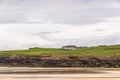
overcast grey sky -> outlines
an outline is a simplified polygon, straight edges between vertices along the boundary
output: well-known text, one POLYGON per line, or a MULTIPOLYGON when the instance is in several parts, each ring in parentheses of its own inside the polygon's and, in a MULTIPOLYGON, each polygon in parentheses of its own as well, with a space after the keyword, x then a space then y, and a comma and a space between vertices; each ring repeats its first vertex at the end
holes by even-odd
POLYGON ((114 44, 120 44, 120 0, 0 0, 0 50, 15 49, 22 49, 32 47, 59 47, 63 45, 68 45, 68 44, 72 45, 74 44, 79 46, 83 45, 87 46, 100 45, 107 44, 105 45, 114 44))

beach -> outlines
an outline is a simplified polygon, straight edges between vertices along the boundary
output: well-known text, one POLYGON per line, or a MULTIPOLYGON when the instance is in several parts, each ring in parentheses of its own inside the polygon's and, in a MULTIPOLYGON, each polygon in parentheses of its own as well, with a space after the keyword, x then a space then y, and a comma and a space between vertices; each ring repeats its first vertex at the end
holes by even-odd
POLYGON ((118 68, 43 68, 35 67, 37 68, 33 67, 0 67, 0 80, 120 80, 120 69, 118 68), (79 72, 73 72, 74 70, 77 71, 79 72))

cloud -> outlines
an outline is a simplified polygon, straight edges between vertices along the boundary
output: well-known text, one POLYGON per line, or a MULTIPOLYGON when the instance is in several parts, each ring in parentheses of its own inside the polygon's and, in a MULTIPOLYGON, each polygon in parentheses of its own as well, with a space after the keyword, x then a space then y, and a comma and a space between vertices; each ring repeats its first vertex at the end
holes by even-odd
POLYGON ((107 18, 111 17, 120 16, 120 1, 118 0, 68 0, 50 0, 52 1, 46 0, 26 0, 1 0, 0 9, 0 23, 35 23, 57 23, 61 24, 78 25, 83 25, 92 24, 103 21, 104 20, 107 18))
POLYGON ((69 44, 84 45, 89 45, 106 44, 110 44, 119 43, 120 28, 120 22, 119 24, 120 18, 120 0, 68 0, 19 0, 0 0, 0 49, 17 49, 40 46, 41 47, 58 47, 69 44))
POLYGON ((98 23, 96 24, 88 25, 81 27, 74 28, 74 27, 63 31, 58 33, 51 34, 50 37, 50 38, 57 39, 79 39, 83 38, 96 37, 109 36, 114 35, 120 33, 120 29, 119 25, 120 27, 119 19, 120 21, 120 17, 113 17, 115 18, 106 19, 106 21, 104 22, 98 23))
POLYGON ((75 45, 82 46, 80 45, 87 46, 95 45, 108 44, 116 44, 120 43, 120 38, 119 40, 120 34, 120 25, 119 20, 120 22, 120 17, 112 17, 114 18, 109 18, 102 22, 97 23, 95 24, 87 25, 81 26, 83 25, 76 25, 72 26, 63 24, 44 24, 46 23, 38 24, 1 24, 0 27, 0 50, 17 49, 24 49, 32 47, 60 47, 64 45, 70 45, 68 44, 75 45))
POLYGON ((86 38, 76 39, 66 39, 61 41, 60 46, 64 45, 62 44, 67 45, 74 45, 74 44, 78 46, 94 46, 103 45, 107 45, 120 44, 120 35, 110 35, 112 36, 107 36, 93 37, 86 38))
POLYGON ((51 32, 47 31, 49 32, 40 32, 36 34, 33 35, 38 36, 43 39, 50 40, 52 40, 48 37, 50 34, 57 33, 60 31, 51 32))
POLYGON ((16 49, 25 49, 31 47, 56 47, 55 44, 56 46, 57 42, 53 40, 50 40, 47 36, 51 35, 49 34, 58 33, 56 32, 61 31, 65 29, 71 28, 72 27, 68 25, 54 24, 24 24, 20 23, 22 24, 0 24, 0 50, 16 49), (19 47, 16 47, 17 46, 19 47))

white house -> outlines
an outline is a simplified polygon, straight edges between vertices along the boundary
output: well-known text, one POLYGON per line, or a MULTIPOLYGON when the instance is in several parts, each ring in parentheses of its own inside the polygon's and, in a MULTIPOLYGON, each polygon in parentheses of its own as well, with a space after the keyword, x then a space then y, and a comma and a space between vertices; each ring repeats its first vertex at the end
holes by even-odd
POLYGON ((71 50, 75 50, 77 47, 74 45, 66 45, 68 46, 63 46, 62 49, 71 50))

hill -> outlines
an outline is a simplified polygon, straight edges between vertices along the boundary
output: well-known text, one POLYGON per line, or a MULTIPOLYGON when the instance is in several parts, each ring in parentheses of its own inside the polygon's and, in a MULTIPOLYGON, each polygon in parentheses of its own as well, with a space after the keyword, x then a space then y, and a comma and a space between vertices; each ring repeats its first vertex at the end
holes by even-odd
POLYGON ((65 57, 72 56, 87 57, 120 57, 120 45, 111 45, 109 46, 98 46, 83 48, 79 48, 75 50, 67 50, 56 48, 31 48, 27 50, 18 50, 4 51, 0 51, 0 56, 11 55, 20 55, 35 56, 44 56, 59 57, 65 57))
POLYGON ((120 45, 112 45, 110 46, 100 46, 92 47, 82 48, 78 48, 75 50, 66 50, 54 48, 31 48, 27 50, 18 50, 4 51, 0 51, 0 66, 16 66, 33 67, 107 67, 120 68, 120 45))

